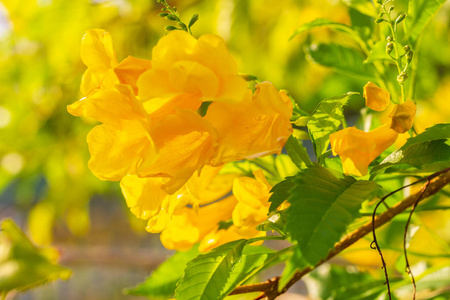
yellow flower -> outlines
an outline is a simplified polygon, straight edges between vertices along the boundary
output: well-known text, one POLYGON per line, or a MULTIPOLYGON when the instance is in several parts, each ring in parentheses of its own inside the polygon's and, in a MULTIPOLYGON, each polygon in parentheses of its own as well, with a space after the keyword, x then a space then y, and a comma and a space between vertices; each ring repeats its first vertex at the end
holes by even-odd
POLYGON ((144 101, 153 98, 171 98, 177 95, 184 94, 196 95, 197 98, 207 101, 216 100, 230 102, 240 102, 247 90, 247 82, 238 76, 236 63, 228 51, 223 40, 219 37, 214 35, 203 35, 197 40, 185 31, 173 31, 160 39, 157 45, 152 50, 152 69, 148 70, 138 80, 139 95, 144 101))
POLYGON ((343 170, 345 174, 350 174, 358 176, 363 176, 367 173, 369 164, 385 150, 397 140, 398 133, 390 129, 388 123, 369 132, 365 132, 352 127, 341 130, 330 135, 330 142, 332 151, 334 155, 340 155, 342 162, 343 170))
POLYGON ((267 82, 259 84, 254 96, 247 87, 247 83, 237 75, 236 63, 227 50, 222 39, 213 35, 204 35, 197 40, 185 32, 173 32, 162 38, 154 48, 152 61, 138 59, 130 56, 118 64, 109 33, 99 29, 87 31, 83 39, 81 56, 88 68, 82 83, 82 88, 86 97, 67 107, 72 115, 90 117, 102 123, 91 131, 87 138, 91 155, 89 167, 96 176, 104 180, 121 180, 124 176, 133 175, 143 178, 160 177, 159 183, 166 193, 173 194, 181 188, 196 171, 200 171, 206 165, 219 166, 230 161, 259 157, 268 154, 280 152, 292 130, 290 119, 292 112, 292 104, 286 94, 278 92, 272 84, 267 82), (205 118, 197 112, 203 101, 212 100, 205 118))
POLYGON ((369 82, 364 86, 363 91, 363 96, 366 100, 366 106, 376 111, 382 111, 386 109, 390 102, 390 94, 388 91, 381 88, 371 82, 369 82))
POLYGON ((250 159, 274 153, 280 153, 287 139, 292 132, 292 127, 290 122, 290 118, 292 114, 292 104, 286 93, 278 92, 272 84, 267 81, 257 85, 255 94, 252 96, 249 90, 241 103, 233 103, 215 102, 211 104, 205 117, 212 125, 217 130, 219 138, 219 146, 217 155, 213 159, 212 164, 217 165, 237 160, 250 159))
POLYGON ((128 207, 133 214, 137 217, 145 220, 149 220, 147 230, 151 232, 161 232, 170 220, 174 211, 182 208, 190 204, 196 212, 200 205, 206 205, 219 199, 225 196, 231 191, 234 179, 238 174, 231 173, 225 174, 219 174, 221 167, 215 167, 205 166, 200 173, 194 174, 184 186, 175 193, 171 195, 166 192, 163 187, 168 180, 167 178, 159 177, 140 178, 135 175, 129 175, 124 177, 121 181, 120 185, 128 207))
POLYGON ((91 29, 86 32, 82 40, 81 47, 81 58, 84 64, 88 67, 83 76, 80 89, 85 98, 68 106, 68 112, 77 117, 83 115, 83 106, 90 101, 88 98, 99 90, 112 90, 116 84, 122 83, 130 86, 136 95, 138 91, 136 84, 138 77, 145 71, 151 68, 151 61, 140 59, 130 56, 125 59, 119 64, 117 61, 110 34, 102 29, 91 29))
POLYGON ((267 218, 268 211, 270 204, 268 201, 270 197, 270 193, 271 187, 264 176, 263 172, 260 169, 253 172, 255 178, 247 177, 236 178, 233 187, 233 195, 237 198, 238 203, 233 211, 233 223, 237 228, 240 234, 248 238, 255 236, 258 232, 255 227, 267 218))
POLYGON ((171 221, 161 233, 160 238, 163 245, 168 249, 174 249, 182 251, 190 249, 195 244, 199 242, 209 233, 214 230, 219 222, 228 220, 236 203, 235 197, 231 196, 217 202, 201 207, 196 212, 194 209, 185 207, 173 213, 171 221))
POLYGON ((394 109, 392 111, 389 116, 392 120, 390 127, 392 129, 399 133, 404 133, 411 129, 414 123, 415 116, 416 112, 416 105, 411 101, 407 101, 403 103, 395 105, 394 109))
POLYGON ((153 140, 149 137, 150 123, 146 114, 138 100, 132 94, 132 92, 128 86, 123 85, 117 87, 122 91, 114 90, 99 90, 90 97, 90 101, 85 102, 79 111, 85 115, 101 121, 103 124, 95 127, 88 135, 87 140, 91 156, 89 163, 89 167, 94 174, 101 179, 115 181, 119 180, 127 174, 136 174, 138 166, 143 163, 153 162, 157 154, 153 140))

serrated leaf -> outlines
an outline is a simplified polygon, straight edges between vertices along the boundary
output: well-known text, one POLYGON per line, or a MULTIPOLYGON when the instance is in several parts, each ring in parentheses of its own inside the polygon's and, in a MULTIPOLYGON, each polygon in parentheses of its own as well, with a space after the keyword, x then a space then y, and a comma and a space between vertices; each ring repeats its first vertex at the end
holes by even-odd
POLYGON ((184 252, 177 252, 164 262, 142 283, 132 288, 124 289, 124 294, 131 295, 153 297, 168 298, 173 297, 177 283, 181 278, 184 270, 188 262, 195 258, 199 253, 197 247, 193 247, 191 250, 184 252))
POLYGON ((203 300, 216 299, 223 299, 221 295, 228 289, 227 282, 229 280, 231 271, 241 258, 243 248, 248 240, 237 240, 218 247, 208 253, 200 255, 189 263, 186 268, 185 272, 178 285, 175 292, 175 298, 178 300, 194 300, 199 299, 203 300))
POLYGON ((217 299, 223 299, 238 286, 244 283, 263 270, 271 266, 282 262, 287 259, 287 255, 288 248, 282 250, 277 252, 265 247, 259 247, 249 246, 244 248, 243 255, 237 264, 233 267, 226 285, 221 296, 217 299), (251 251, 246 254, 244 250, 251 251))
POLYGON ((294 187, 294 184, 292 180, 295 177, 287 177, 282 181, 275 185, 271 190, 272 195, 270 196, 269 201, 271 204, 269 210, 269 212, 273 212, 275 210, 285 201, 289 198, 289 190, 294 187))
POLYGON ((374 3, 370 0, 343 0, 344 3, 348 6, 356 10, 365 15, 376 18, 377 16, 377 10, 374 5, 374 3))
POLYGON ((446 1, 447 0, 410 0, 408 8, 408 16, 404 22, 406 37, 408 39, 413 43, 417 40, 422 32, 430 21, 446 1))
POLYGON ((71 271, 55 263, 59 255, 56 249, 48 248, 39 248, 33 245, 27 237, 15 224, 12 220, 4 220, 1 225, 0 238, 0 248, 2 251, 2 256, 0 259, 0 268, 2 271, 0 275, 0 293, 7 293, 12 290, 22 291, 59 279, 67 280, 70 277, 71 271))
POLYGON ((337 72, 360 79, 371 81, 375 81, 373 66, 364 63, 365 57, 355 49, 333 43, 327 44, 320 43, 322 44, 313 44, 306 46, 304 50, 307 58, 311 61, 319 64, 323 66, 332 68, 337 72))
POLYGON ((291 135, 288 139, 285 145, 285 148, 289 156, 294 164, 300 169, 302 169, 306 167, 306 165, 311 165, 312 163, 305 148, 302 143, 295 138, 295 137, 291 135))
POLYGON ((329 135, 337 130, 341 124, 344 117, 343 112, 343 108, 347 103, 351 95, 358 94, 354 92, 350 92, 343 95, 322 100, 312 113, 307 125, 312 142, 313 140, 314 149, 316 156, 319 157, 326 151, 329 144, 329 135))
POLYGON ((326 256, 330 250, 346 231, 347 226, 359 215, 359 210, 363 201, 370 199, 379 188, 375 182, 369 181, 357 180, 349 176, 338 178, 328 169, 316 165, 297 174, 293 180, 295 185, 290 191, 290 206, 287 210, 286 230, 297 243, 301 259, 308 265, 313 266, 326 256))
POLYGON ((358 300, 371 300, 376 299, 379 294, 385 291, 384 281, 380 280, 375 280, 369 273, 355 272, 348 272, 346 267, 331 265, 327 265, 310 273, 310 278, 317 283, 315 286, 320 299, 349 300, 349 299, 358 300))
POLYGON ((382 163, 371 170, 371 179, 386 169, 390 167, 402 165, 409 165, 423 170, 428 168, 431 165, 437 164, 437 169, 442 169, 450 165, 450 147, 448 144, 448 139, 450 139, 450 124, 438 124, 427 129, 422 133, 414 137, 408 139, 406 143, 400 148, 384 159, 382 163))
POLYGON ((405 148, 418 143, 435 140, 446 139, 450 139, 450 123, 440 123, 426 129, 425 130, 425 131, 414 137, 409 138, 405 144, 402 148, 405 148))
POLYGON ((364 43, 358 33, 358 32, 354 31, 351 27, 341 23, 334 22, 330 20, 321 18, 317 19, 314 20, 314 21, 301 25, 294 33, 291 37, 290 40, 299 34, 318 28, 325 27, 323 28, 328 28, 342 32, 346 33, 353 38, 356 42, 360 43, 364 43))

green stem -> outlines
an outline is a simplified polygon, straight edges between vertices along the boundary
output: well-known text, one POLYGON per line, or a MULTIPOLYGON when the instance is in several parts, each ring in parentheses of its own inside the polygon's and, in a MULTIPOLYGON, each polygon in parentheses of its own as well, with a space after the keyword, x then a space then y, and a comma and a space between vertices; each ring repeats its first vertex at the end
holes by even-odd
MULTIPOLYGON (((383 9, 387 17, 389 26, 392 34, 394 51, 395 51, 395 61, 398 71, 399 75, 401 74, 403 69, 402 62, 397 43, 398 39, 397 30, 396 24, 393 25, 394 22, 391 18, 390 14, 383 4, 382 6, 382 10, 383 9)), ((400 103, 406 102, 405 101, 405 89, 404 84, 403 82, 399 82, 401 89, 401 94, 400 103)))

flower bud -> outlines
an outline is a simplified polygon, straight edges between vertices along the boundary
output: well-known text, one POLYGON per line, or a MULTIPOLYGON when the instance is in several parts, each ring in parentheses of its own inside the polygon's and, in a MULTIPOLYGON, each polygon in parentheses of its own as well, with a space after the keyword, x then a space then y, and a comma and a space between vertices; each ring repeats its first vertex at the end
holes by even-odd
POLYGON ((393 40, 394 39, 390 36, 388 36, 386 40, 389 42, 392 42, 393 40))
POLYGON ((399 24, 400 23, 406 18, 406 14, 405 13, 401 13, 403 14, 400 14, 397 18, 395 22, 395 24, 399 24))
POLYGON ((405 52, 405 53, 409 53, 411 50, 410 46, 409 45, 405 45, 403 48, 405 52))
POLYGON ((393 48, 393 43, 389 42, 388 44, 387 42, 386 49, 386 53, 389 54, 392 52, 393 48))
POLYGON ((394 6, 392 6, 394 5, 390 6, 388 12, 389 10, 389 13, 393 11, 394 10, 394 6))
POLYGON ((413 53, 414 55, 413 51, 409 51, 411 52, 408 52, 406 56, 407 58, 407 62, 410 63, 413 57, 413 53))
POLYGON ((400 72, 402 73, 398 76, 397 77, 397 81, 400 83, 402 83, 406 81, 408 77, 407 73, 405 72, 400 72))
POLYGON ((375 23, 378 23, 376 24, 384 22, 386 20, 382 18, 377 18, 375 21, 375 23))

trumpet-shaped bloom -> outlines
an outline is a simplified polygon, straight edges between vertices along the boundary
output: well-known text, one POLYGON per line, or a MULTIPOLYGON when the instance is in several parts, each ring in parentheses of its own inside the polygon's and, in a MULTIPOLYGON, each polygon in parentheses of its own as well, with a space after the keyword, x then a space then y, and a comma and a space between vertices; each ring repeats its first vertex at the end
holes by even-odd
POLYGON ((196 212, 194 209, 186 207, 175 212, 172 216, 171 221, 162 232, 160 236, 161 242, 167 249, 186 250, 190 248, 196 243, 200 242, 207 234, 214 230, 219 222, 228 220, 236 203, 235 197, 231 196, 211 204, 200 208, 196 212))
POLYGON ((261 169, 253 172, 256 178, 246 177, 236 178, 233 187, 233 195, 237 198, 238 202, 233 212, 233 223, 237 228, 240 234, 246 237, 254 237, 257 233, 256 226, 266 219, 270 204, 268 201, 270 197, 270 193, 271 187, 265 178, 261 169))
POLYGON ((231 103, 215 102, 211 104, 205 117, 218 132, 219 142, 218 152, 212 162, 213 166, 236 160, 249 159, 273 153, 280 153, 287 139, 292 132, 292 127, 290 122, 290 118, 292 114, 292 105, 290 100, 287 95, 281 92, 279 93, 272 84, 267 81, 256 86, 257 90, 253 96, 249 90, 241 103, 231 103))
POLYGON ((363 96, 366 100, 366 106, 376 111, 382 111, 386 109, 390 102, 390 94, 388 91, 381 88, 371 82, 369 82, 364 86, 363 91, 363 96))
POLYGON ((135 175, 129 175, 124 177, 121 181, 120 185, 127 204, 133 214, 139 218, 149 220, 147 230, 151 232, 161 232, 166 226, 171 219, 173 212, 187 205, 192 206, 195 212, 202 205, 206 205, 219 199, 225 196, 231 191, 234 179, 239 175, 234 173, 218 174, 222 167, 215 167, 205 166, 202 171, 194 174, 184 186, 175 193, 170 195, 162 188, 169 179, 161 177, 155 177, 141 178, 135 175))
POLYGON ((416 112, 416 105, 411 101, 407 101, 403 103, 395 105, 394 109, 392 111, 389 116, 392 120, 390 127, 392 129, 399 133, 404 133, 410 129, 411 129, 414 123, 415 116, 416 112))
POLYGON ((152 69, 148 70, 138 79, 139 96, 144 100, 152 98, 170 98, 182 94, 194 94, 200 99, 207 101, 214 100, 229 102, 241 102, 247 90, 247 82, 238 76, 236 63, 228 51, 223 40, 219 37, 214 35, 203 35, 198 40, 184 31, 173 31, 160 39, 157 45, 152 50, 152 69))
POLYGON ((340 155, 342 162, 343 170, 345 174, 350 174, 358 176, 363 176, 367 173, 369 164, 385 150, 397 140, 398 133, 390 129, 388 123, 369 132, 365 132, 352 127, 341 130, 330 135, 330 142, 332 151, 334 155, 340 155))

